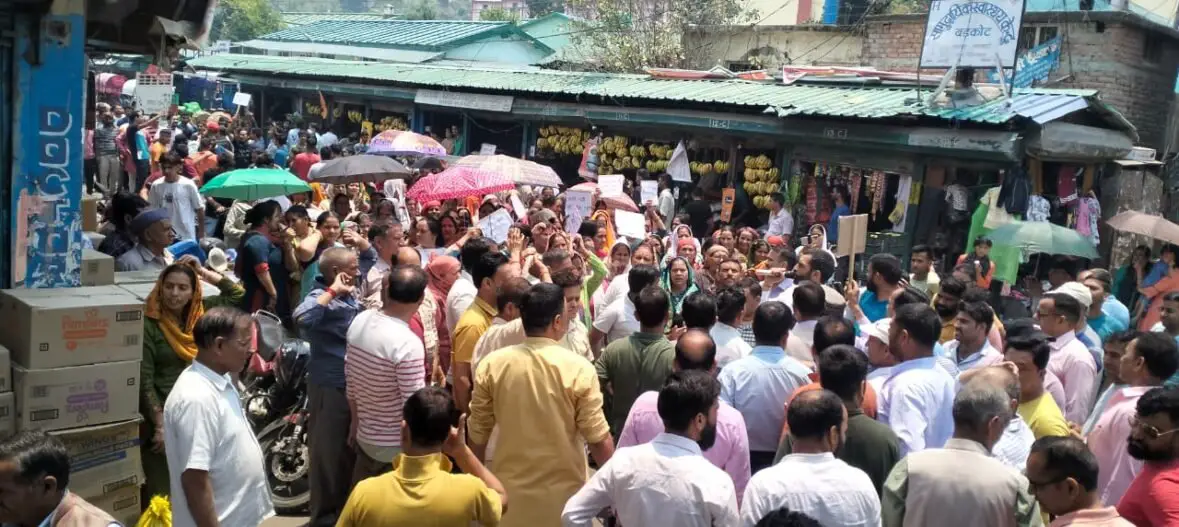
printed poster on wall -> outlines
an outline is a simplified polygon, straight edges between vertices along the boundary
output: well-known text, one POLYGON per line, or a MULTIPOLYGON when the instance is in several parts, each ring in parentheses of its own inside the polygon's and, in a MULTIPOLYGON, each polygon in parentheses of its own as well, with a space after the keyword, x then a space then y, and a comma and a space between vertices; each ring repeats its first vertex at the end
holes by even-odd
POLYGON ((975 68, 1014 67, 1025 0, 933 0, 930 4, 920 64, 922 68, 975 68))
MULTIPOLYGON (((1036 83, 1046 81, 1051 73, 1058 68, 1061 52, 1061 37, 1054 37, 1026 51, 1018 57, 1015 68, 1014 79, 1008 71, 1008 78, 1014 88, 1024 88, 1031 87, 1036 83)), ((997 70, 993 68, 988 71, 988 80, 992 83, 1000 83, 1000 78, 997 70)))

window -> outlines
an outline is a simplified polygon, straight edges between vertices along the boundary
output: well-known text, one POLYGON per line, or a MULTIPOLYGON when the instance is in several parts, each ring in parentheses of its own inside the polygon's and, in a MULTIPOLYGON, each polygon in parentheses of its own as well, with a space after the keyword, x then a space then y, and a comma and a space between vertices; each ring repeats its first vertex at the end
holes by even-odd
POLYGON ((1152 64, 1157 63, 1162 59, 1163 47, 1161 40, 1156 35, 1147 35, 1144 41, 1143 57, 1144 61, 1152 64))
POLYGON ((1059 35, 1059 26, 1025 26, 1020 30, 1018 51, 1021 53, 1056 37, 1059 35))

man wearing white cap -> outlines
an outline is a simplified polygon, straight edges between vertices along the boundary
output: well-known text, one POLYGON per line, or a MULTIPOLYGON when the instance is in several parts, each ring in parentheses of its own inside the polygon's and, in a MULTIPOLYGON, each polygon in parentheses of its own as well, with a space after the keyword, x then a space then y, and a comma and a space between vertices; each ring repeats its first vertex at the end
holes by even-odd
POLYGON ((1081 341, 1093 357, 1100 374, 1103 364, 1103 342, 1096 332, 1088 325, 1087 316, 1093 302, 1092 293, 1088 288, 1079 282, 1067 282, 1053 291, 1069 295, 1079 302, 1082 308, 1082 315, 1076 326, 1077 339, 1081 341))

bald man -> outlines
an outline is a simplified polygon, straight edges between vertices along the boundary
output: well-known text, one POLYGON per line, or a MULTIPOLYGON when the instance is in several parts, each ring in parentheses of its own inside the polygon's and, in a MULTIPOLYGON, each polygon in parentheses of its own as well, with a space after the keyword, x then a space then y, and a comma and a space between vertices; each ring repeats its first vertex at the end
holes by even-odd
POLYGON ((309 419, 310 456, 313 461, 310 473, 311 525, 334 525, 346 502, 353 478, 355 452, 347 445, 351 421, 351 413, 346 395, 345 360, 348 328, 363 308, 356 293, 361 271, 357 254, 346 248, 329 248, 320 255, 319 267, 321 274, 315 286, 294 312, 294 319, 302 335, 310 344, 311 354, 308 366, 308 390, 310 411, 314 413, 309 419))
POLYGON ((1034 434, 1017 412, 1020 398, 1020 387, 1018 377, 1009 369, 1000 365, 984 368, 964 381, 962 385, 980 383, 1002 390, 1008 395, 1013 416, 992 449, 993 456, 1006 465, 1019 471, 1023 470, 1035 439, 1034 434))
POLYGON ((398 249, 395 259, 394 265, 415 265, 422 266, 421 256, 416 248, 409 246, 403 246, 398 249))
MULTIPOLYGON (((703 452, 704 457, 716 466, 727 472, 733 480, 737 496, 742 496, 751 474, 747 433, 743 417, 736 409, 720 400, 717 417, 717 432, 715 444, 703 452)), ((639 396, 632 406, 619 438, 618 448, 648 443, 665 429, 657 408, 658 391, 648 391, 639 396)), ((673 370, 701 370, 716 375, 716 345, 708 332, 698 329, 690 329, 676 341, 673 370)))

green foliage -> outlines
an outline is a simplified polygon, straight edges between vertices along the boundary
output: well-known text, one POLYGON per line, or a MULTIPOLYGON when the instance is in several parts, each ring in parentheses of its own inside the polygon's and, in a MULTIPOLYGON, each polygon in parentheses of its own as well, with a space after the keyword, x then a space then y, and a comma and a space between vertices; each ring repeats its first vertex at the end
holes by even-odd
POLYGON ((211 40, 227 40, 238 42, 250 40, 262 35, 278 31, 284 28, 281 17, 268 0, 221 0, 218 7, 213 20, 210 33, 211 40))
POLYGON ((498 7, 480 10, 479 15, 480 21, 513 22, 517 22, 520 18, 519 13, 498 7))
POLYGON ((647 68, 684 68, 700 62, 709 50, 697 39, 685 39, 684 35, 694 26, 703 25, 716 26, 733 25, 756 22, 756 13, 747 9, 745 0, 568 0, 571 7, 585 18, 570 23, 571 46, 581 50, 582 57, 598 70, 612 72, 640 72, 647 68))
POLYGON ((891 0, 882 11, 886 14, 907 14, 928 13, 930 0, 891 0))
POLYGON ((439 11, 437 3, 433 0, 409 0, 405 5, 402 12, 406 20, 433 20, 439 18, 439 11))

